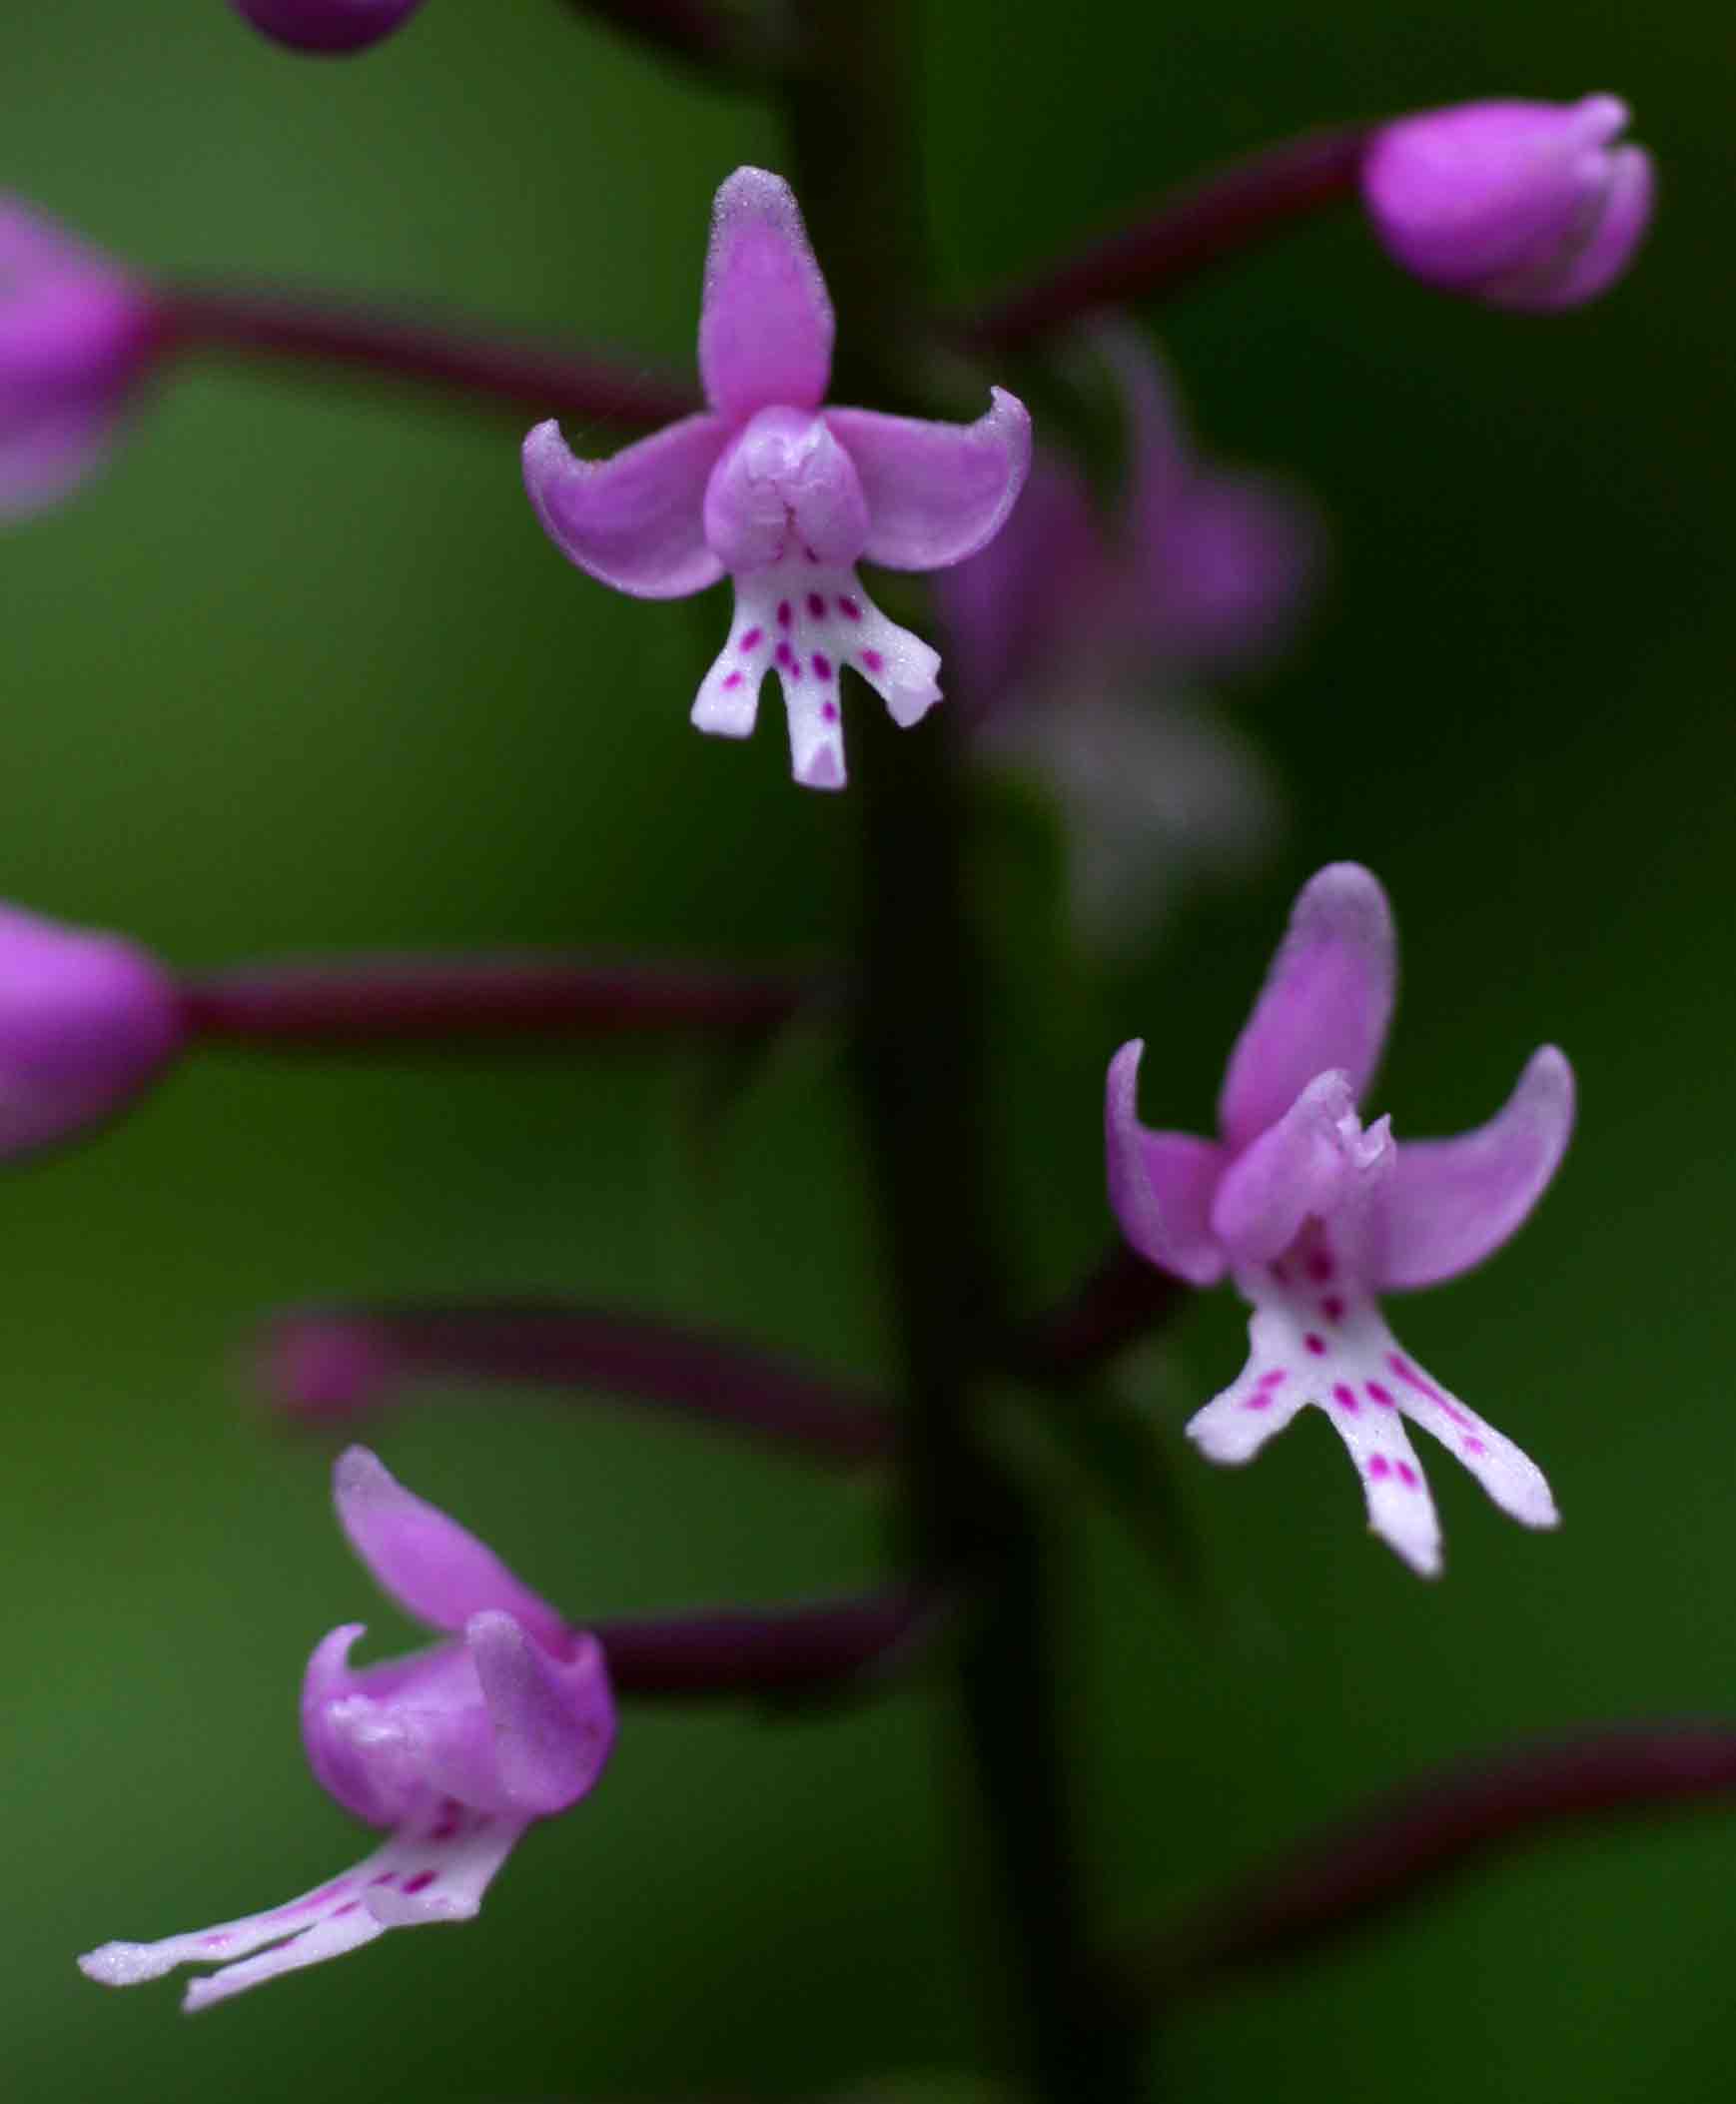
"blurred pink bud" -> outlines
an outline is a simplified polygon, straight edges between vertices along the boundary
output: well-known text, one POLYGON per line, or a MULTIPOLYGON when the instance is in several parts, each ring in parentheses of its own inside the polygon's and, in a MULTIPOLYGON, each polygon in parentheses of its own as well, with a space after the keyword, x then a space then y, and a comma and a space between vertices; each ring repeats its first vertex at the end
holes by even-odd
POLYGON ((156 1077, 183 1042, 177 992, 169 973, 142 949, 118 936, 71 928, 11 905, 0 904, 0 1160, 72 1138, 117 1112, 156 1077))
POLYGON ((368 47, 396 31, 420 5, 422 0, 231 0, 237 12, 267 36, 293 49, 316 55, 345 55, 368 47))
POLYGON ((1594 94, 1573 105, 1487 100, 1414 115, 1383 126, 1374 134, 1362 164, 1361 189, 1375 233, 1395 263, 1427 283, 1499 306, 1543 312, 1580 305, 1606 291, 1624 272, 1650 223, 1654 169, 1642 147, 1614 144, 1628 123, 1628 107, 1614 96, 1594 94))

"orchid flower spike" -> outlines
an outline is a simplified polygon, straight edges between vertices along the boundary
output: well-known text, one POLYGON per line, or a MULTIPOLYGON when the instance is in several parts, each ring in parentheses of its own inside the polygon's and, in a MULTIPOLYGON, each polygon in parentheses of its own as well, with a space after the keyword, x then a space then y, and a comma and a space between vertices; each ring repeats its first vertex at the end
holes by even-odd
POLYGON ((791 189, 777 176, 748 166, 731 175, 717 193, 701 305, 697 356, 709 407, 597 464, 573 458, 552 419, 530 432, 523 446, 524 485, 543 528, 567 558, 606 584, 642 598, 687 596, 730 574, 736 609, 729 639, 701 683, 690 717, 699 730, 740 738, 752 731, 762 677, 774 671, 784 692, 795 780, 813 788, 840 788, 846 780, 838 694, 845 666, 874 686, 898 724, 912 725, 940 698, 938 653, 877 609, 856 574, 861 559, 897 569, 932 570, 962 561, 992 538, 1010 514, 1029 468, 1030 422, 1022 403, 997 388, 986 416, 967 427, 823 405, 831 368, 834 314, 791 189))
POLYGON ((183 1045, 184 1033, 175 981, 147 952, 118 936, 68 927, 0 902, 0 1161, 75 1138, 117 1112, 154 1081, 183 1045))
POLYGON ((0 520, 22 517, 55 503, 93 473, 104 459, 126 400, 153 360, 159 330, 149 294, 100 253, 87 248, 25 203, 0 198, 0 520))
POLYGON ((357 1669, 348 1657, 364 1626, 338 1626, 316 1648, 304 1678, 301 1707, 304 1742, 315 1776, 340 1803, 390 1838, 345 1874, 275 1909, 149 1943, 111 1942, 79 1958, 86 1975, 116 1987, 155 1978, 184 1963, 217 1962, 220 1969, 193 1980, 182 2004, 190 2013, 275 1977, 361 1947, 391 1928, 470 1918, 508 1852, 531 1821, 567 1809, 592 1789, 612 1748, 614 1709, 601 1646, 520 1582, 478 1539, 399 1485, 372 1453, 354 1446, 336 1462, 335 1497, 340 1524, 382 1586, 411 1614, 448 1634, 445 1640, 408 1656, 357 1669))
POLYGON ((1325 867, 1302 889, 1263 992, 1231 1056, 1219 1104, 1221 1142, 1143 1128, 1135 1110, 1141 1042, 1124 1045, 1110 1065, 1105 1109, 1110 1203, 1131 1246, 1155 1266, 1204 1288, 1230 1274, 1252 1309, 1250 1358, 1240 1378, 1193 1418, 1187 1432, 1211 1461, 1245 1464, 1307 1403, 1324 1410, 1360 1471, 1371 1526, 1419 1575, 1436 1576, 1441 1564, 1439 1522, 1402 1420, 1416 1422, 1458 1458, 1502 1510, 1529 1528, 1553 1528, 1558 1516, 1547 1483, 1531 1461, 1418 1367, 1387 1329, 1375 1295, 1439 1283, 1483 1261, 1518 1229, 1555 1174, 1571 1132, 1575 1088, 1566 1058, 1551 1046, 1533 1054, 1506 1105, 1487 1125, 1454 1139, 1395 1143, 1386 1117, 1364 1127, 1357 1108, 1383 1044, 1394 992, 1394 936, 1386 897, 1370 872, 1348 862, 1325 867))
POLYGON ((231 0, 237 12, 265 35, 290 48, 316 55, 345 55, 367 48, 401 27, 421 4, 421 0, 231 0))
POLYGON ((1591 95, 1573 105, 1507 100, 1470 103, 1413 115, 1387 124, 1374 133, 1360 170, 1364 204, 1377 237, 1397 265, 1428 283, 1499 306, 1538 312, 1585 304, 1607 290, 1624 273, 1646 232, 1654 204, 1651 157, 1639 146, 1614 144, 1629 122, 1627 106, 1611 95, 1591 95))

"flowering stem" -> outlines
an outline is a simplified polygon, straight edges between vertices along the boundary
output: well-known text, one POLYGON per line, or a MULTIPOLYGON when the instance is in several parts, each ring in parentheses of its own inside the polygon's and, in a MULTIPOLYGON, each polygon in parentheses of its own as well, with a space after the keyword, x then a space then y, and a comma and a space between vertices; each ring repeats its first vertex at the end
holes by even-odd
POLYGON ((181 977, 178 987, 183 1025, 193 1040, 281 1049, 365 1051, 487 1040, 596 1040, 645 1035, 750 1035, 774 1029, 804 1008, 838 1000, 838 988, 817 978, 770 974, 741 974, 690 965, 600 964, 581 957, 525 953, 475 957, 388 955, 246 967, 181 977))
MULTIPOLYGON (((1140 2035, 1110 2000, 1086 1920, 1057 1705, 1057 1621, 1041 1518, 1031 1491, 993 1447, 980 1422, 1004 1298, 990 1228, 988 1150, 980 1098, 981 967, 968 914, 962 857, 968 832, 955 727, 944 707, 918 729, 903 732, 864 711, 856 720, 867 912, 856 1062, 901 1346, 907 1509, 915 1553, 927 1584, 971 1601, 952 1651, 954 1699, 977 1797, 994 1915, 1005 1925, 1009 1979, 994 2016, 1043 2104, 1123 2104, 1135 2091, 1140 2035)), ((922 183, 908 76, 913 43, 908 9, 889 0, 801 0, 804 58, 786 101, 801 197, 839 314, 836 396, 916 408, 908 360, 925 287, 922 183)))
POLYGON ((1057 264, 963 321, 962 334, 979 351, 1011 352, 1051 335, 1104 307, 1159 297, 1321 208, 1353 196, 1364 146, 1373 127, 1351 124, 1283 142, 1207 176, 1163 201, 1146 217, 1057 264))
POLYGON ((846 1469, 886 1460, 894 1448, 894 1426, 875 1399, 845 1381, 819 1375, 791 1360, 707 1330, 552 1301, 505 1301, 442 1306, 381 1305, 292 1310, 268 1324, 259 1358, 268 1394, 279 1407, 311 1420, 345 1418, 394 1403, 403 1389, 425 1380, 464 1377, 540 1388, 596 1390, 666 1407, 846 1469))
POLYGON ((700 407, 695 391, 655 370, 570 351, 473 323, 457 323, 407 310, 397 312, 274 287, 246 288, 190 284, 167 284, 155 290, 160 352, 164 357, 198 355, 335 367, 360 377, 440 388, 466 398, 495 403, 517 420, 563 416, 647 432, 700 407))
POLYGON ((1554 1828, 1627 1815, 1649 1814, 1736 1798, 1736 1726, 1692 1724, 1599 1729, 1442 1770, 1349 1818, 1328 1834, 1300 1845, 1287 1859, 1173 1928, 1139 1953, 1128 1975, 1148 1993, 1181 1993, 1248 1967, 1317 1951, 1333 1938, 1378 1919, 1489 1852, 1532 1843, 1554 1828))
POLYGON ((604 1648, 614 1689, 621 1695, 688 1698, 792 1694, 828 1688, 842 1694, 854 1691, 905 1656, 937 1615, 935 1600, 914 1590, 892 1592, 768 1611, 730 1610, 662 1619, 636 1619, 587 1625, 604 1648))

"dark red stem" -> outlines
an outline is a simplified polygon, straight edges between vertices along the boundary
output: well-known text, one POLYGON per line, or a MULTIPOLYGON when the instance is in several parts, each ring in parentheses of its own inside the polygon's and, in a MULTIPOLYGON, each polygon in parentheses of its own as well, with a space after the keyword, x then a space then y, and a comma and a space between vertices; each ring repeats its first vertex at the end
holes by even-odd
POLYGON ((833 1687, 842 1693, 900 1659, 938 1615, 935 1599, 912 1590, 765 1611, 727 1610, 671 1618, 592 1623, 588 1629, 603 1645, 615 1691, 626 1696, 729 1697, 788 1694, 833 1687))
POLYGON ((963 321, 962 334, 977 350, 1002 353, 1017 351, 1108 306, 1145 301, 1164 294, 1317 210, 1352 196, 1370 126, 1353 125, 1315 132, 1277 145, 1208 175, 1159 203, 1149 215, 1066 258, 963 321))
POLYGON ((459 1377, 545 1389, 594 1390, 672 1409, 843 1468, 863 1467, 886 1459, 894 1448, 894 1424, 872 1394, 845 1379, 821 1375, 793 1360, 709 1330, 558 1302, 525 1300, 436 1306, 381 1304, 288 1310, 267 1325, 258 1364, 272 1402, 310 1420, 337 1420, 390 1405, 417 1382, 459 1377))
POLYGON ((1119 1240, 1069 1297, 1025 1327, 1014 1339, 1013 1369, 1033 1378, 1053 1382, 1082 1380, 1166 1324, 1186 1305, 1191 1291, 1186 1284, 1146 1262, 1119 1240))
POLYGON ((581 423, 602 422, 630 432, 651 430, 704 407, 694 388, 649 368, 570 350, 475 323, 456 321, 410 309, 394 310, 284 289, 172 284, 157 288, 160 352, 166 356, 210 356, 334 367, 368 379, 433 387, 493 404, 520 422, 562 416, 581 423))
POLYGON ((1594 1730, 1440 1771, 1342 1822, 1166 1933, 1140 1954, 1135 1969, 1148 1990, 1184 1989, 1251 1966, 1322 1951, 1342 1934, 1377 1920, 1493 1852, 1530 1845, 1555 1829, 1717 1803, 1736 1796, 1736 1726, 1694 1723, 1594 1730))
POLYGON ((367 1051, 487 1039, 599 1039, 656 1034, 750 1034, 774 1028, 805 1007, 837 998, 837 989, 816 978, 771 974, 741 974, 700 966, 595 962, 551 953, 484 957, 359 956, 342 960, 253 966, 182 977, 179 986, 184 1026, 193 1040, 271 1048, 367 1051))

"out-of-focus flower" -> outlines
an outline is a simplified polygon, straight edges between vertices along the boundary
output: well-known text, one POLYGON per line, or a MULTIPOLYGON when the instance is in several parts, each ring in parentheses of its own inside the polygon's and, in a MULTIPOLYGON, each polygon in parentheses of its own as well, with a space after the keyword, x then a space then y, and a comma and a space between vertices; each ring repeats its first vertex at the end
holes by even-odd
POLYGON ((1417 114, 1381 126, 1367 148, 1361 171, 1362 196, 1375 233, 1395 263, 1427 283, 1500 306, 1542 311, 1573 307, 1599 296, 1623 274, 1649 226, 1654 189, 1651 158, 1641 147, 1614 144, 1629 122, 1627 106, 1612 95, 1593 95, 1571 105, 1509 100, 1475 102, 1417 114))
POLYGON ((421 0, 231 0, 238 14, 275 41, 303 52, 322 55, 344 55, 369 47, 398 29, 421 6, 421 0))
POLYGON ((0 903, 0 1160, 69 1140, 119 1110, 152 1081, 181 1048, 184 1036, 174 981, 148 953, 118 936, 67 927, 15 906, 0 903))
POLYGON ((109 1985, 134 1985, 186 1963, 216 1962, 221 1969, 192 1981, 183 2004, 191 2012, 274 1977, 359 1948, 390 1928, 470 1918, 507 1853, 531 1821, 569 1808, 593 1788, 613 1743, 614 1709, 601 1647, 518 1580, 480 1541, 397 1483, 373 1454, 353 1447, 337 1461, 335 1496, 340 1523, 379 1582, 408 1612, 447 1634, 447 1640, 406 1657, 356 1669, 348 1657, 364 1626, 340 1625, 317 1647, 305 1674, 301 1704, 304 1741, 315 1776, 341 1804, 391 1837, 351 1871, 278 1908, 150 1943, 110 1942, 78 1960, 87 1975, 109 1985))
POLYGON ((1240 1378, 1193 1418, 1188 1433, 1211 1460, 1246 1463, 1307 1403, 1324 1409, 1359 1470, 1372 1529, 1423 1576, 1440 1570, 1440 1532, 1431 1497, 1400 1420, 1417 1422, 1462 1461, 1500 1508, 1528 1527, 1553 1527, 1558 1514, 1543 1476, 1519 1450, 1437 1384, 1402 1351, 1380 1315, 1376 1294, 1440 1283, 1481 1262, 1516 1232, 1554 1175, 1570 1136, 1574 1095, 1571 1071, 1562 1053, 1546 1046, 1533 1055, 1506 1105, 1487 1125, 1455 1139, 1394 1143, 1386 1117, 1364 1128, 1356 1111, 1383 1044, 1394 994, 1394 937, 1386 899, 1374 876, 1353 863, 1325 867, 1302 889, 1263 993, 1231 1056, 1219 1105, 1221 1143, 1141 1126, 1135 1103, 1142 1042, 1124 1045, 1110 1065, 1105 1106, 1110 1203, 1130 1244, 1157 1267, 1204 1287, 1230 1274, 1252 1308, 1250 1358, 1240 1378))
POLYGON ((152 362, 159 330, 149 294, 103 255, 80 244, 35 209, 16 200, 0 199, 0 520, 27 515, 62 498, 101 464, 129 394, 152 362))
POLYGON ((762 677, 774 671, 786 700, 794 777, 810 787, 839 788, 846 779, 838 697, 841 672, 848 665, 880 693, 897 723, 914 724, 940 696, 938 653, 876 608, 855 573, 860 559, 897 569, 931 570, 958 562, 989 541, 1006 520, 1029 468, 1030 419, 1015 397, 994 389, 989 413, 969 427, 824 406, 833 342, 833 310, 791 190, 777 175, 742 167, 717 192, 699 324, 699 365, 709 408, 598 464, 574 459, 552 420, 533 429, 522 449, 526 492, 549 537, 576 564, 614 588, 653 599, 691 594, 730 574, 736 595, 731 637, 700 685, 691 716, 699 729, 733 737, 752 731, 762 677))
POLYGON ((1183 875, 1233 876, 1256 867, 1280 829, 1280 799, 1256 752, 1203 698, 1201 682, 1269 654, 1291 633, 1317 565, 1322 531, 1310 506, 1271 477, 1225 471, 1196 457, 1160 365, 1136 331, 1106 324, 1091 339, 1117 388, 1129 440, 1124 497, 1114 517, 1102 516, 1079 469, 1059 456, 1039 451, 1026 490, 1005 527, 986 548, 936 581, 979 751, 998 769, 1036 774, 1059 795, 1068 834, 1074 913, 1098 947, 1124 945, 1148 935, 1183 875))

